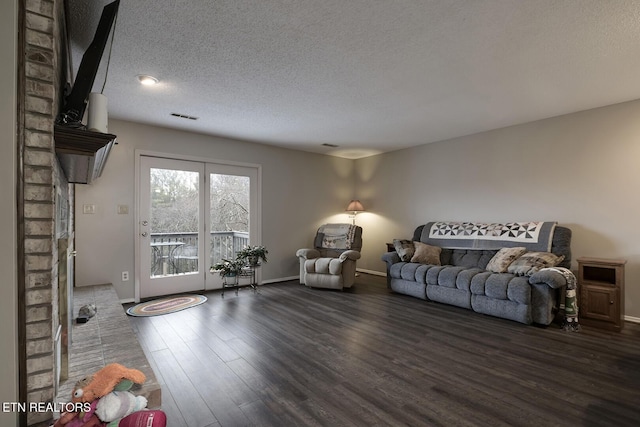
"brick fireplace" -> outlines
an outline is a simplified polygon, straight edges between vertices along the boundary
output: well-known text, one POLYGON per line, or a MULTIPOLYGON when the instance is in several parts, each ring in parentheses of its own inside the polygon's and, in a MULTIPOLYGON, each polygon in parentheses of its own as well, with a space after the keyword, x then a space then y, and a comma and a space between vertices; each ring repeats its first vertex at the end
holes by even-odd
MULTIPOLYGON (((19 397, 22 402, 50 402, 54 400, 59 374, 64 376, 69 314, 67 300, 72 288, 73 269, 67 270, 68 257, 73 252, 73 220, 74 186, 68 184, 56 158, 53 131, 53 124, 59 108, 61 81, 65 80, 66 54, 64 7, 64 0, 19 0, 18 75, 18 121, 17 125, 18 157, 18 231, 18 267, 19 397)), ((20 414, 20 425, 47 425, 52 417, 51 413, 20 414)))

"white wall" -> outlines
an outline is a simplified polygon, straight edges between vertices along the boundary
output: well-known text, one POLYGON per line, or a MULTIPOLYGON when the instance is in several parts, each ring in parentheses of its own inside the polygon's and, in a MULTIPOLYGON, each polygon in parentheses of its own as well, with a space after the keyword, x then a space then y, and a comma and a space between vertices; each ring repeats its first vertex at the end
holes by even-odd
MULTIPOLYGON (((0 167, 0 182, 2 182, 2 206, 0 210, 0 233, 5 241, 0 259, 0 271, 2 271, 2 286, 0 290, 0 335, 3 341, 0 347, 0 402, 16 402, 18 398, 18 347, 17 324, 17 290, 18 286, 17 273, 17 236, 16 232, 17 218, 16 190, 17 186, 17 150, 16 126, 17 120, 17 30, 17 16, 18 4, 17 0, 7 0, 2 6, 0 16, 0 86, 0 167)), ((17 425, 18 421, 16 414, 0 412, 0 425, 6 426, 17 425)))
POLYGON ((112 152, 103 176, 89 186, 77 185, 77 284, 114 283, 122 299, 133 298, 133 281, 121 283, 120 271, 134 271, 134 227, 133 208, 127 217, 115 214, 118 203, 134 207, 134 148, 263 165, 263 241, 270 249, 270 261, 264 268, 263 280, 295 276, 297 272, 295 249, 309 245, 316 227, 324 221, 348 221, 342 213, 347 202, 356 195, 368 211, 357 216, 357 223, 364 228, 364 246, 358 268, 383 273, 384 265, 380 259, 386 243, 397 237, 410 237, 415 227, 431 220, 507 221, 512 220, 555 220, 573 230, 573 259, 583 256, 626 258, 626 314, 640 319, 640 233, 634 226, 640 212, 640 200, 636 190, 640 183, 640 101, 634 101, 375 156, 355 161, 120 121, 110 122, 110 131, 118 135, 119 144, 112 152), (98 204, 98 214, 82 215, 81 210, 84 203, 98 204))
POLYGON ((574 265, 577 257, 588 256, 626 259, 626 315, 640 318, 640 198, 640 101, 634 101, 422 146, 384 154, 356 161, 357 193, 369 212, 358 216, 358 223, 364 227, 365 249, 357 267, 382 272, 385 268, 380 258, 386 243, 395 238, 410 238, 416 226, 432 220, 461 220, 490 222, 540 220, 555 220, 573 230, 572 246, 574 265))
MULTIPOLYGON (((353 195, 354 184, 353 161, 328 156, 221 138, 122 121, 110 120, 109 132, 117 135, 118 144, 112 150, 102 176, 90 185, 76 185, 76 282, 78 286, 106 283, 113 283, 121 300, 134 299, 134 281, 121 282, 121 271, 127 271, 134 275, 134 191, 134 153, 135 149, 262 165, 262 242, 269 250, 269 262, 262 267, 262 281, 298 276, 298 266, 295 252, 299 247, 309 247, 318 226, 328 220, 336 220, 335 214, 342 212, 353 195), (82 214, 83 204, 96 204, 96 214, 82 214), (117 215, 116 209, 121 203, 129 206, 129 215, 117 215)), ((337 215, 338 220, 348 221, 347 215, 337 215)))

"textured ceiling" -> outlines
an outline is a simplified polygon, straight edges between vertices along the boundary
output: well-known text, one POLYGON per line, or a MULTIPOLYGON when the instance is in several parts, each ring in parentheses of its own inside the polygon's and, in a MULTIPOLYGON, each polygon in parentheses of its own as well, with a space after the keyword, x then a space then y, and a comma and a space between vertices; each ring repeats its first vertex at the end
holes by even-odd
MULTIPOLYGON (((121 0, 104 94, 108 97, 110 117, 351 158, 360 157, 640 98, 640 0, 323 0, 121 0), (161 80, 155 87, 144 87, 136 81, 137 74, 150 74, 161 80), (172 112, 198 117, 196 121, 171 117, 172 112), (336 144, 338 148, 322 147, 322 143, 336 144)), ((68 0, 74 71, 92 38, 105 0, 68 0)), ((93 90, 101 91, 106 67, 104 60, 93 90)))

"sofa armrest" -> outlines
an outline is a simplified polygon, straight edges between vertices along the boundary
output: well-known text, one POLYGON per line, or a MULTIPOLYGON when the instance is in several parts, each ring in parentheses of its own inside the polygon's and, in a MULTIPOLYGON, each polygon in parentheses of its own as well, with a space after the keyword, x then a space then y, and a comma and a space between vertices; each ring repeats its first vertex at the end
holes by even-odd
POLYGON ((556 271, 550 270, 541 270, 530 276, 529 281, 530 284, 546 284, 550 287, 554 289, 562 288, 567 285, 567 281, 564 276, 560 273, 556 271))
POLYGON ((347 250, 341 254, 339 258, 340 262, 343 262, 348 259, 356 261, 354 260, 360 259, 361 255, 360 252, 353 250, 347 250))
POLYGON ((394 252, 388 252, 383 254, 381 258, 384 262, 386 262, 388 266, 390 266, 401 261, 401 260, 397 252, 393 251, 394 252))
POLYGON ((296 257, 301 257, 307 259, 311 259, 318 258, 320 257, 320 253, 318 250, 314 249, 299 249, 296 253, 296 257))

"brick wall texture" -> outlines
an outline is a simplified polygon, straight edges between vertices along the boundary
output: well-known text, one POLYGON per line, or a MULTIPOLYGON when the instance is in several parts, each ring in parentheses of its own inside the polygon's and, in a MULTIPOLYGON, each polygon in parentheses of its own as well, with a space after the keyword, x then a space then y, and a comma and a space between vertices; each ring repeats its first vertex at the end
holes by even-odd
MULTIPOLYGON (((21 0, 23 56, 20 69, 23 84, 19 93, 23 110, 20 115, 19 123, 21 139, 19 143, 23 161, 21 181, 23 190, 23 216, 24 266, 23 282, 24 297, 20 303, 24 305, 24 343, 26 355, 26 372, 20 372, 26 380, 26 397, 28 402, 52 402, 55 397, 55 335, 60 324, 58 313, 58 252, 57 237, 63 230, 56 229, 56 213, 58 200, 73 200, 73 186, 68 185, 56 159, 53 132, 54 120, 59 107, 63 62, 61 57, 64 0, 21 0), (61 192, 66 197, 57 197, 61 192)), ((45 425, 53 418, 51 413, 28 413, 26 417, 27 426, 45 425)))

